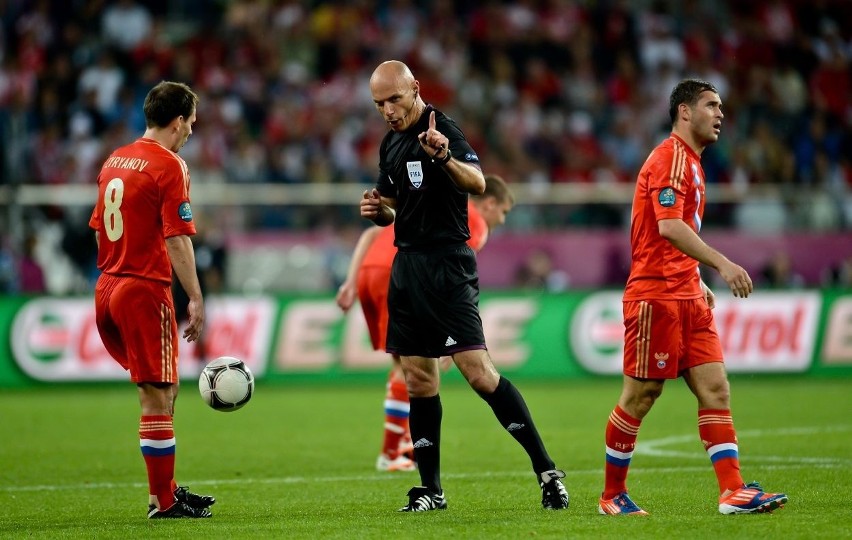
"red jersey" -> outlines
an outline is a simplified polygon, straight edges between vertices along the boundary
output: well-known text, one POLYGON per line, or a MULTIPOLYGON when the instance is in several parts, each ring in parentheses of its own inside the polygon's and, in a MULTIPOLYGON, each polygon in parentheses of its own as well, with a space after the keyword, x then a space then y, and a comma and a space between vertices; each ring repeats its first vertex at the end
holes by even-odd
POLYGON ((362 262, 361 267, 372 267, 391 268, 393 259, 396 253, 396 248, 394 245, 394 231, 393 226, 386 226, 380 231, 371 244, 362 262))
MULTIPOLYGON (((394 234, 392 225, 383 228, 373 241, 364 257, 361 267, 378 267, 391 268, 396 251, 394 244, 394 234)), ((480 251, 487 240, 488 228, 486 221, 472 203, 468 201, 468 224, 470 231, 470 238, 466 243, 476 252, 480 251)))
POLYGON ((188 169, 182 158, 152 139, 141 138, 133 143, 115 150, 105 162, 98 176, 98 199, 88 225, 97 232, 99 245, 97 266, 103 273, 119 276, 131 276, 171 283, 172 269, 165 243, 167 237, 196 234, 189 199, 190 180, 188 169))
POLYGON ((468 225, 470 233, 470 238, 467 243, 477 254, 484 246, 488 238, 488 226, 485 220, 473 204, 469 200, 468 205, 468 225))
POLYGON ((627 301, 655 299, 690 299, 703 297, 698 270, 698 261, 682 252, 659 234, 658 221, 662 219, 681 219, 698 234, 700 230, 705 202, 705 188, 700 158, 682 139, 673 134, 656 147, 647 159, 639 173, 635 190, 632 209, 631 232, 632 264, 623 299, 627 301))

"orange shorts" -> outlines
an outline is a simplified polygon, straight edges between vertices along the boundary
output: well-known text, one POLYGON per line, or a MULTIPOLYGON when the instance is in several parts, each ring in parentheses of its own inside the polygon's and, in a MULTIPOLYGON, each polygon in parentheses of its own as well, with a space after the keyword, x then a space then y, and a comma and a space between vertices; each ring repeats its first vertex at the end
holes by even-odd
POLYGON ((124 369, 129 370, 133 382, 155 382, 178 383, 177 359, 178 353, 177 328, 170 285, 151 280, 102 274, 98 280, 95 291, 96 322, 99 333, 107 351, 124 369))
POLYGON ((389 316, 387 303, 391 269, 377 266, 369 266, 360 268, 357 283, 357 293, 368 328, 372 345, 375 350, 385 350, 389 316))
POLYGON ((687 369, 706 363, 723 361, 723 353, 712 313, 704 298, 685 300, 663 300, 627 301, 623 302, 625 331, 624 374, 638 379, 674 379, 687 369))

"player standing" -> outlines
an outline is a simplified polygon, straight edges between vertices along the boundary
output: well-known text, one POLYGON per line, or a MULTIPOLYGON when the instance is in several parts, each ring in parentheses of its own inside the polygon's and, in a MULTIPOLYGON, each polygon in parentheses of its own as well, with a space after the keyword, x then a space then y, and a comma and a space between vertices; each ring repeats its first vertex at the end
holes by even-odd
POLYGON ((183 336, 190 343, 201 335, 204 319, 203 299, 195 268, 194 253, 190 238, 196 232, 189 199, 190 179, 186 163, 176 154, 192 133, 199 98, 186 84, 163 81, 151 89, 143 103, 147 129, 141 138, 114 151, 106 160, 98 176, 98 199, 89 223, 95 231, 98 248, 98 267, 101 271, 95 290, 96 323, 105 348, 121 366, 130 371, 131 380, 137 385, 141 411, 139 430, 140 447, 146 465, 149 487, 148 518, 204 518, 212 516, 208 509, 215 501, 213 497, 197 495, 176 484, 174 477, 176 443, 173 425, 174 405, 178 390, 177 354, 178 348, 177 328, 171 291, 172 267, 189 297, 188 324, 183 336))
POLYGON ((701 281, 697 265, 703 263, 717 270, 736 297, 745 298, 752 292, 752 281, 745 270, 702 241, 699 236, 704 208, 705 182, 699 157, 705 148, 718 140, 723 117, 721 100, 713 84, 688 78, 674 88, 670 97, 671 136, 654 149, 639 172, 633 201, 631 231, 632 266, 623 298, 625 333, 623 390, 606 426, 605 487, 599 502, 600 514, 647 514, 628 497, 626 478, 641 422, 661 394, 666 380, 682 377, 697 399, 699 436, 715 470, 719 487, 719 511, 724 514, 767 512, 786 504, 787 495, 764 492, 757 483, 744 484, 740 471, 737 440, 730 409, 729 385, 712 311, 715 301, 712 291, 701 281))
POLYGON ((466 243, 470 236, 466 215, 468 194, 482 194, 486 186, 477 156, 454 121, 424 102, 419 95, 420 85, 406 65, 396 60, 381 63, 371 75, 370 88, 376 109, 391 128, 380 145, 380 169, 375 189, 365 191, 360 204, 360 215, 383 227, 394 223, 397 254, 393 263, 388 298, 389 315, 387 351, 400 356, 410 400, 410 426, 421 483, 408 492, 408 503, 399 511, 412 512, 445 509, 447 504, 440 481, 440 432, 442 415, 438 358, 449 355, 472 388, 489 404, 503 427, 520 443, 529 456, 542 493, 542 506, 552 509, 568 508, 568 495, 560 479, 565 476, 549 457, 520 392, 496 371, 487 352, 478 308, 479 288, 475 254, 466 243))
MULTIPOLYGON (((349 310, 357 297, 360 301, 374 350, 384 350, 388 323, 387 297, 393 259, 396 252, 393 227, 375 227, 364 230, 352 255, 346 280, 339 288, 336 299, 338 304, 344 312, 349 310)), ((380 471, 411 471, 417 468, 413 459, 413 446, 409 426, 410 401, 398 355, 392 355, 392 364, 388 377, 384 407, 385 418, 382 450, 376 462, 376 468, 380 471)), ((497 175, 485 175, 486 186, 483 195, 472 195, 468 204, 468 226, 471 234, 467 243, 476 253, 483 248, 492 229, 503 224, 514 203, 514 197, 505 181, 497 175)))

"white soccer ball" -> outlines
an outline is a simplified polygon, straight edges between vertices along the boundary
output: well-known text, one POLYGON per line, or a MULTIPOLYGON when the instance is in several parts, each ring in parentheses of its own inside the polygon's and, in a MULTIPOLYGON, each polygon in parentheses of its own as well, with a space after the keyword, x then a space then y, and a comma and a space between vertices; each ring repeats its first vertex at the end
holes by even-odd
POLYGON ((215 410, 226 412, 230 412, 240 409, 251 399, 254 389, 254 377, 247 365, 238 358, 223 356, 212 361, 203 368, 199 377, 199 390, 205 403, 215 410))

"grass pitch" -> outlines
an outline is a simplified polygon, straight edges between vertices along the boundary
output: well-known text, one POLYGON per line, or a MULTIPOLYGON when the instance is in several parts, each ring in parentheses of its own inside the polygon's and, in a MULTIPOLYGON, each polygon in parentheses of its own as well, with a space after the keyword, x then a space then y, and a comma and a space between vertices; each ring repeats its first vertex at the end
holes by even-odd
POLYGON ((177 404, 177 480, 197 491, 216 495, 213 519, 146 521, 147 485, 137 437, 138 406, 133 385, 55 387, 0 391, 0 537, 75 538, 498 538, 852 538, 852 518, 847 503, 852 487, 852 385, 849 380, 738 376, 732 378, 733 408, 745 481, 760 480, 768 491, 785 491, 791 499, 786 508, 767 515, 723 516, 717 513, 717 488, 711 465, 697 437, 695 401, 681 381, 672 381, 643 425, 628 481, 633 499, 652 515, 645 518, 615 518, 596 515, 603 478, 603 437, 606 420, 620 392, 619 379, 546 383, 517 381, 553 458, 566 472, 571 504, 567 512, 542 511, 539 490, 523 450, 499 426, 485 403, 461 383, 446 383, 441 393, 444 409, 441 474, 450 509, 422 514, 397 514, 409 488, 419 483, 417 473, 377 473, 373 467, 381 444, 383 383, 329 386, 260 385, 252 401, 241 411, 223 414, 205 407, 192 384, 185 384, 177 404))

